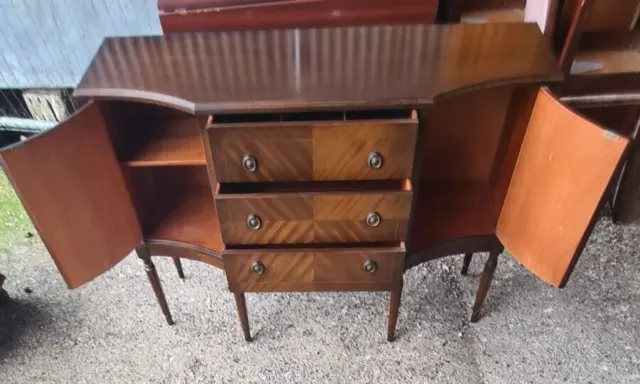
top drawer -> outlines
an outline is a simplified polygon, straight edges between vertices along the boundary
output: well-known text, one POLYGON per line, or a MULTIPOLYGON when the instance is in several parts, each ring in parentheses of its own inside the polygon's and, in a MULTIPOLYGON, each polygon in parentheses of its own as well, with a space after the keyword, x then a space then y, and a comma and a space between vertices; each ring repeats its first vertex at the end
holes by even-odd
POLYGON ((242 115, 218 115, 211 118, 207 129, 212 149, 212 157, 218 182, 265 182, 403 179, 411 177, 418 122, 415 111, 408 110, 376 111, 242 115))

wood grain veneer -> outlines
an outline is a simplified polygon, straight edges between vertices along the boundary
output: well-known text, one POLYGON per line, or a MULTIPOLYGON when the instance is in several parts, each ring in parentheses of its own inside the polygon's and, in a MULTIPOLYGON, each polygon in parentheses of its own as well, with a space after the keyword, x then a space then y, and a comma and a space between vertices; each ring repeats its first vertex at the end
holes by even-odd
POLYGON ((401 179, 410 177, 413 163, 413 152, 417 128, 417 119, 415 113, 403 119, 385 120, 364 120, 256 123, 212 124, 208 130, 209 140, 212 146, 212 160, 219 182, 236 182, 352 180, 401 179), (372 152, 378 152, 383 157, 383 165, 378 169, 373 169, 368 166, 367 159, 372 152), (243 168, 243 158, 247 154, 257 159, 258 167, 255 172, 250 172, 243 168))
POLYGON ((427 104, 452 92, 508 83, 543 83, 561 80, 561 75, 547 42, 534 24, 483 24, 485 25, 385 26, 245 31, 178 34, 165 36, 106 38, 74 93, 78 97, 107 98, 146 101, 197 113, 281 111, 326 108, 358 108, 382 105, 386 108, 427 104))
POLYGON ((540 278, 555 286, 562 286, 567 280, 593 224, 593 217, 628 144, 628 139, 608 132, 566 109, 548 91, 542 90, 538 94, 524 138, 518 159, 500 215, 496 232, 499 239, 516 259, 540 278))
POLYGON ((412 192, 403 190, 381 192, 364 189, 356 191, 341 192, 337 191, 246 194, 217 194, 216 201, 223 239, 226 244, 294 244, 319 243, 382 242, 403 240, 411 206, 412 192), (376 211, 383 218, 378 227, 369 227, 365 222, 367 215, 376 211), (252 214, 258 215, 262 223, 260 229, 256 230, 247 227, 247 217, 252 214))
POLYGON ((391 290, 401 283, 404 270, 404 249, 400 247, 384 248, 339 249, 313 249, 239 250, 227 250, 223 256, 224 265, 231 292, 295 292, 318 291, 377 291, 391 290), (376 262, 377 270, 371 274, 363 271, 363 264, 367 259, 376 262), (251 264, 255 261, 263 262, 266 271, 260 275, 251 271, 251 264))

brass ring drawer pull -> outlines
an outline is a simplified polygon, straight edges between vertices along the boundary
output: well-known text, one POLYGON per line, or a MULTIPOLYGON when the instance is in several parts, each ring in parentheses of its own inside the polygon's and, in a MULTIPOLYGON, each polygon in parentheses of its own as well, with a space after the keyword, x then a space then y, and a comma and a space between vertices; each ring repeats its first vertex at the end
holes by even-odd
POLYGON ((366 260, 363 264, 363 270, 367 273, 372 273, 376 272, 377 268, 377 264, 375 261, 371 260, 366 260))
POLYGON ((251 265, 251 270, 254 274, 259 275, 261 275, 265 273, 266 269, 265 265, 260 261, 254 261, 251 265))
POLYGON ((249 229, 258 230, 261 228, 261 221, 260 217, 256 214, 252 214, 248 215, 246 220, 246 224, 249 229))
POLYGON ((368 157, 367 162, 368 166, 372 169, 378 169, 382 167, 383 161, 382 156, 377 152, 371 152, 368 157))
POLYGON ((372 212, 367 215, 367 216, 365 220, 366 224, 370 227, 378 227, 380 224, 382 219, 380 214, 376 212, 372 212))
POLYGON ((246 171, 250 172, 254 172, 256 171, 258 167, 258 163, 257 159, 253 156, 247 154, 243 156, 242 162, 243 166, 246 171))

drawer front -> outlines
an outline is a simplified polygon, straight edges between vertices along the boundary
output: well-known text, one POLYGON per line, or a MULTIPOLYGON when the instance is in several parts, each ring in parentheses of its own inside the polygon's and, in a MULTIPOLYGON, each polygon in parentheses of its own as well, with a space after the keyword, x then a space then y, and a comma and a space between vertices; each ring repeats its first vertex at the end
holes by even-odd
POLYGON ((397 192, 359 193, 276 194, 267 196, 261 195, 217 195, 216 202, 223 240, 227 244, 237 245, 246 244, 287 244, 377 242, 399 241, 404 239, 410 210, 412 195, 410 190, 397 192), (259 225, 252 228, 248 220, 257 217, 259 225), (372 217, 367 224, 367 217, 378 214, 379 221, 372 217))
POLYGON ((341 124, 319 124, 313 128, 313 180, 368 180, 407 179, 411 177, 417 131, 417 121, 408 119, 404 120, 381 122, 375 121, 341 124), (381 164, 377 168, 369 161, 375 157, 381 160, 381 164))
POLYGON ((417 129, 417 121, 409 119, 336 123, 332 122, 315 122, 303 124, 279 123, 245 124, 223 124, 213 125, 208 128, 212 150, 212 156, 218 182, 264 182, 403 179, 411 177, 417 129), (255 168, 245 166, 245 159, 252 159, 255 168))
POLYGON ((401 283, 404 270, 404 250, 400 248, 372 248, 364 250, 351 249, 345 250, 287 250, 259 251, 241 250, 227 251, 223 256, 223 262, 231 291, 238 292, 332 291, 341 290, 357 291, 362 290, 390 290, 401 283))
POLYGON ((233 126, 211 127, 207 130, 212 148, 212 157, 217 178, 219 182, 258 182, 281 181, 303 181, 312 179, 312 150, 311 131, 310 127, 295 125, 280 127, 273 124, 250 125, 230 124, 233 126), (245 167, 246 157, 251 157, 256 164, 255 171, 250 167, 245 167))

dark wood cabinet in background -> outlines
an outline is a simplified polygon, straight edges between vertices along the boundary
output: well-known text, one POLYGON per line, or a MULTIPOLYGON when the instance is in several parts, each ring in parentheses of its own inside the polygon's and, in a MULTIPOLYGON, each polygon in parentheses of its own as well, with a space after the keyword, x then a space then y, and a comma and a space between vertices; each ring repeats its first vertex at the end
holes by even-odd
POLYGON ((394 337, 405 269, 451 254, 490 251, 471 319, 477 320, 499 255, 505 246, 515 258, 543 280, 555 286, 565 285, 588 237, 597 210, 628 145, 628 139, 604 129, 567 109, 544 86, 563 80, 548 43, 535 25, 517 24, 433 26, 388 26, 212 32, 148 37, 108 38, 101 46, 74 95, 92 100, 89 105, 49 132, 1 150, 3 165, 69 287, 77 287, 107 270, 136 248, 167 320, 173 322, 150 256, 160 255, 197 260, 224 269, 236 301, 246 340, 250 339, 244 292, 316 291, 391 291, 388 340, 394 337))
POLYGON ((159 16, 163 31, 167 33, 227 30, 306 27, 348 26, 357 25, 421 23, 430 24, 435 20, 438 9, 438 0, 158 0, 159 16))

